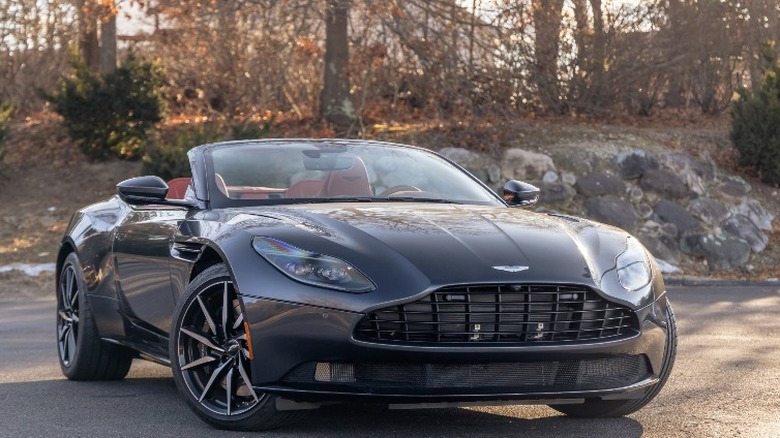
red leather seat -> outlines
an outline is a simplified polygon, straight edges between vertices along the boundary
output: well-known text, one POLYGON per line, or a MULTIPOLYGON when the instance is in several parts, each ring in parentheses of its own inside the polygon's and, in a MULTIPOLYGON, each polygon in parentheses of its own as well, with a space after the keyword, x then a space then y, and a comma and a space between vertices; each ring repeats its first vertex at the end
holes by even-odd
POLYGON ((285 195, 286 198, 313 198, 317 197, 322 193, 325 181, 321 180, 302 180, 293 184, 286 190, 285 195))
POLYGON ((169 188, 167 196, 168 199, 184 199, 186 191, 190 184, 192 178, 184 177, 176 178, 172 180, 167 183, 169 188))
POLYGON ((373 196, 373 195, 366 167, 362 159, 356 156, 352 157, 353 165, 348 169, 331 171, 325 183, 321 196, 325 197, 338 196, 373 196))

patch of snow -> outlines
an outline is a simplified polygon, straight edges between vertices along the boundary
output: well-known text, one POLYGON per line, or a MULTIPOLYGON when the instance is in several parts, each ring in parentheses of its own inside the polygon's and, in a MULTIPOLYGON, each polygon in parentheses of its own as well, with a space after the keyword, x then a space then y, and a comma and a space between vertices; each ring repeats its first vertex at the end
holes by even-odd
POLYGON ((9 265, 0 266, 0 273, 9 272, 13 270, 18 270, 29 276, 37 276, 43 273, 48 272, 54 272, 56 268, 56 264, 54 263, 32 264, 22 263, 13 263, 9 265))
POLYGON ((658 265, 661 272, 665 274, 673 274, 671 273, 683 272, 679 268, 661 259, 656 259, 656 261, 658 265))

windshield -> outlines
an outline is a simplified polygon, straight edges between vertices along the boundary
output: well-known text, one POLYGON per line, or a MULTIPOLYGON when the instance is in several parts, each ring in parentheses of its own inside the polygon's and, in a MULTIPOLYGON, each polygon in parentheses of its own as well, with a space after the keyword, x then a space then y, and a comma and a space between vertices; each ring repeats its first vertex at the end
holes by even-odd
POLYGON ((441 202, 502 205, 497 197, 465 173, 438 156, 424 150, 378 143, 291 140, 278 142, 235 143, 214 147, 207 156, 210 169, 208 180, 209 195, 214 207, 312 202, 371 201, 402 202, 406 201, 441 202))

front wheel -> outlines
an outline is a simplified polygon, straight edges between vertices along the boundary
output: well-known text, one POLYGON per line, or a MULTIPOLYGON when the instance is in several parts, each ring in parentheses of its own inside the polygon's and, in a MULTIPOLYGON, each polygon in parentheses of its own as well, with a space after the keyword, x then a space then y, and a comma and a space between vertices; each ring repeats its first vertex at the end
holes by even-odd
POLYGON ((641 398, 628 400, 610 400, 590 399, 581 404, 549 405, 554 409, 569 416, 583 418, 597 418, 625 416, 637 411, 649 403, 660 391, 668 379, 676 357, 677 335, 675 318, 671 306, 667 303, 667 341, 664 360, 661 369, 659 382, 645 391, 641 398))
POLYGON ((175 383, 190 407, 202 420, 217 428, 235 430, 264 430, 280 426, 295 416, 294 412, 276 410, 276 396, 269 394, 256 392, 251 385, 251 347, 247 339, 247 327, 233 282, 225 265, 219 264, 206 269, 194 279, 185 292, 175 312, 175 321, 171 335, 170 356, 175 383))

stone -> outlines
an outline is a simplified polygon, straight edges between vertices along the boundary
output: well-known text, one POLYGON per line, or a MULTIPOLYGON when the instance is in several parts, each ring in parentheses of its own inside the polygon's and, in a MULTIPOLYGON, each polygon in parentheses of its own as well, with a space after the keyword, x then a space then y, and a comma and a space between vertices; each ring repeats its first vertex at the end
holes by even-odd
POLYGON ((688 210, 692 215, 708 225, 715 225, 725 218, 729 214, 728 209, 726 206, 719 202, 710 198, 697 198, 688 205, 688 210))
POLYGON ((625 192, 626 188, 622 179, 613 175, 600 173, 602 174, 590 174, 582 176, 578 179, 575 185, 577 192, 584 196, 589 197, 604 195, 608 194, 620 196, 625 192))
POLYGON ((614 163, 620 174, 623 179, 636 179, 641 177, 649 170, 656 170, 660 168, 658 160, 654 157, 643 150, 634 150, 623 152, 616 155, 614 163))
POLYGON ((648 218, 653 214, 653 210, 651 206, 646 203, 640 203, 637 207, 637 212, 639 216, 639 217, 644 219, 648 218))
POLYGON ((664 222, 674 224, 680 233, 684 233, 698 229, 700 226, 699 222, 689 213, 686 210, 674 203, 666 200, 661 200, 654 206, 654 213, 664 222))
POLYGON ((761 230, 770 231, 773 229, 772 223, 774 219, 774 215, 765 210, 758 200, 748 198, 739 205, 736 210, 739 214, 746 216, 761 230))
POLYGON ((573 186, 576 184, 577 179, 576 175, 570 172, 564 172, 561 172, 561 179, 565 184, 573 186))
POLYGON ((741 178, 734 176, 730 176, 725 178, 719 186, 718 189, 722 194, 732 198, 740 198, 746 196, 751 191, 752 187, 745 181, 741 178))
POLYGON ((667 236, 652 234, 651 235, 641 236, 640 240, 652 255, 658 259, 662 259, 674 264, 679 263, 681 256, 680 250, 676 240, 667 236))
POLYGON ((493 183, 497 183, 501 181, 501 169, 499 165, 495 163, 490 163, 487 168, 488 178, 489 182, 493 183))
POLYGON ((642 189, 638 187, 632 187, 629 191, 629 198, 632 203, 636 204, 642 201, 643 197, 644 197, 644 193, 642 189))
POLYGON ((680 173, 690 171, 700 178, 707 180, 713 180, 715 172, 715 167, 713 163, 698 160, 683 152, 669 152, 661 155, 659 160, 662 165, 673 171, 680 173))
POLYGON ((465 167, 467 165, 473 162, 481 159, 481 155, 477 153, 464 148, 452 147, 445 147, 438 151, 439 154, 460 165, 465 167))
POLYGON ((439 149, 439 154, 463 167, 478 179, 484 182, 490 182, 488 170, 486 168, 486 159, 483 155, 464 148, 452 147, 446 147, 440 150, 439 149))
POLYGON ((664 223, 661 227, 660 229, 662 234, 671 238, 674 238, 678 236, 679 232, 679 230, 677 226, 673 223, 664 223))
POLYGON ((557 182, 559 178, 557 173, 554 171, 546 171, 543 176, 542 181, 546 183, 553 183, 557 182))
POLYGON ((720 223, 720 228, 726 233, 730 235, 741 239, 748 243, 754 252, 759 253, 765 249, 769 240, 768 236, 764 233, 746 216, 740 214, 731 216, 720 223))
POLYGON ((637 215, 631 205, 612 195, 604 195, 604 196, 588 198, 584 203, 585 210, 589 217, 595 220, 609 224, 628 230, 632 230, 636 228, 637 222, 637 215))
POLYGON ((676 174, 686 185, 690 191, 700 196, 704 196, 707 192, 705 181, 714 179, 714 166, 710 163, 706 163, 696 160, 686 153, 676 152, 661 155, 660 160, 662 164, 676 174))
POLYGON ((556 171, 555 166, 551 157, 547 155, 518 148, 512 148, 505 151, 501 164, 501 169, 505 178, 510 179, 528 180, 535 179, 541 179, 546 171, 556 171))
POLYGON ((678 199, 686 197, 690 194, 686 185, 678 176, 671 172, 664 170, 649 170, 644 173, 639 183, 643 189, 655 191, 665 198, 671 198, 678 199))
POLYGON ((548 183, 543 181, 535 183, 541 190, 539 201, 540 204, 561 203, 570 201, 576 194, 575 190, 572 187, 565 184, 557 183, 548 183))
POLYGON ((707 261, 710 270, 730 270, 743 267, 748 263, 750 256, 751 248, 746 242, 738 238, 722 236, 714 236, 711 234, 690 234, 682 237, 680 241, 680 247, 683 252, 689 254, 696 256, 704 257, 707 261))

